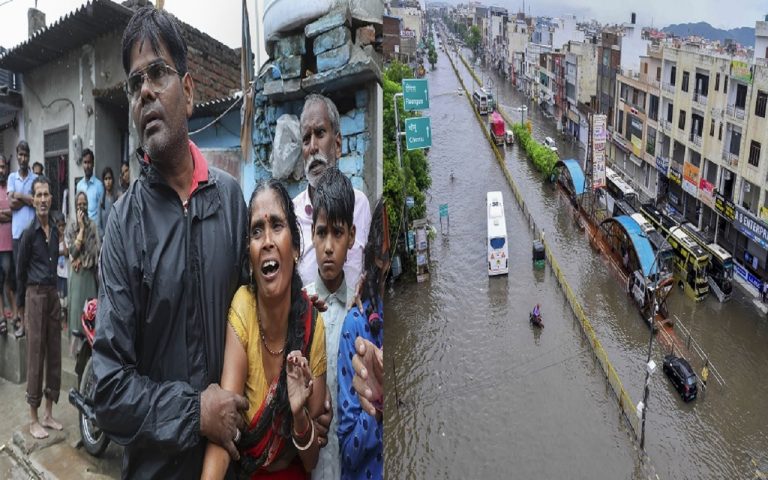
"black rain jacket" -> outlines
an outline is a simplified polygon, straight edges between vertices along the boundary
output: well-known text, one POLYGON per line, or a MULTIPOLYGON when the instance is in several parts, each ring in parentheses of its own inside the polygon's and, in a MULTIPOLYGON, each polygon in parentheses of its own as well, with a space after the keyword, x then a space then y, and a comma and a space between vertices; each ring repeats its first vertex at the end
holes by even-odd
POLYGON ((209 165, 208 182, 201 182, 190 198, 186 211, 177 194, 150 163, 143 162, 141 175, 116 203, 108 221, 101 258, 100 281, 93 360, 97 384, 94 402, 98 425, 117 443, 125 446, 122 470, 123 478, 191 479, 200 477, 206 442, 200 434, 200 393, 210 384, 219 382, 222 369, 228 309, 235 290, 245 279, 247 210, 241 189, 232 176, 209 165))

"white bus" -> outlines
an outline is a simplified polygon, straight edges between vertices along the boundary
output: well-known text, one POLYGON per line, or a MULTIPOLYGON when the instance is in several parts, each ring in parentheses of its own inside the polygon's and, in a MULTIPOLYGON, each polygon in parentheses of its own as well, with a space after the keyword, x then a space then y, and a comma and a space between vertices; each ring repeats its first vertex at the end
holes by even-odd
POLYGON ((495 275, 508 274, 508 245, 502 193, 497 191, 487 193, 487 235, 488 257, 488 272, 489 276, 495 275))
POLYGON ((636 191, 619 175, 615 171, 609 167, 606 167, 606 188, 616 200, 624 200, 632 206, 636 208, 637 198, 638 196, 636 191))
POLYGON ((490 112, 489 97, 483 89, 477 89, 473 94, 473 101, 476 107, 481 115, 485 115, 490 112))

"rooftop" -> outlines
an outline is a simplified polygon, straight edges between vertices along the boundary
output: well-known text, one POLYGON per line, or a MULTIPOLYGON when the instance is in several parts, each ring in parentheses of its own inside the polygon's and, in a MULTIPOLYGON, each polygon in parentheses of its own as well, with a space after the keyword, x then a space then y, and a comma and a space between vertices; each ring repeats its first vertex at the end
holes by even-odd
POLYGON ((126 7, 108 0, 93 0, 64 16, 51 25, 38 31, 27 40, 0 55, 0 68, 22 73, 61 57, 63 54, 87 43, 92 39, 115 30, 124 28, 134 12, 126 7))

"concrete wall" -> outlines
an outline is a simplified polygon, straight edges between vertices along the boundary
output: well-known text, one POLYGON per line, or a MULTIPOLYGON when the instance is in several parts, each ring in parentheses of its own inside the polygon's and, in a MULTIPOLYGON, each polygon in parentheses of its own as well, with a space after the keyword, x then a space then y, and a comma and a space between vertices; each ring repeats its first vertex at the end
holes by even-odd
POLYGON ((64 127, 68 130, 69 145, 68 187, 70 194, 69 201, 72 202, 74 190, 74 179, 84 174, 79 162, 80 152, 73 151, 72 138, 74 134, 81 138, 83 148, 91 148, 94 152, 97 175, 107 163, 114 169, 120 165, 120 117, 97 104, 93 96, 93 88, 104 89, 120 83, 124 78, 119 47, 120 34, 115 33, 102 36, 92 45, 87 45, 64 54, 57 60, 34 69, 23 76, 24 114, 24 137, 30 144, 30 164, 44 159, 44 137, 47 132, 64 127), (66 101, 52 101, 64 98, 71 100, 72 105, 66 101))
POLYGON ((15 162, 15 148, 19 140, 19 135, 18 128, 7 128, 7 129, 0 131, 0 144, 3 147, 0 147, 0 151, 7 159, 11 159, 12 155, 15 162))
MULTIPOLYGON (((381 137, 382 125, 383 91, 377 82, 368 82, 352 92, 326 92, 328 96, 334 100, 339 110, 342 139, 342 155, 338 163, 339 169, 349 177, 354 187, 364 192, 372 206, 383 193, 383 141, 381 137)), ((262 119, 257 118, 254 127, 254 144, 256 148, 253 177, 255 181, 271 176, 268 159, 276 122, 281 115, 288 113, 300 117, 303 106, 303 99, 266 105, 262 119)), ((306 188, 306 181, 303 177, 299 182, 290 180, 284 182, 292 196, 306 188)), ((244 191, 250 186, 244 185, 244 191)))
POLYGON ((625 69, 630 69, 634 71, 639 71, 640 63, 640 56, 645 55, 650 42, 643 39, 640 25, 624 24, 625 34, 621 41, 621 67, 625 69))
POLYGON ((422 24, 423 12, 419 9, 409 7, 399 8, 392 7, 391 10, 391 15, 402 18, 403 28, 413 30, 416 34, 417 41, 421 39, 423 34, 422 29, 422 24))
POLYGON ((555 26, 552 36, 552 41, 551 45, 556 49, 562 49, 564 44, 565 44, 572 40, 582 42, 584 41, 584 32, 577 30, 576 17, 573 15, 567 15, 554 20, 555 26))

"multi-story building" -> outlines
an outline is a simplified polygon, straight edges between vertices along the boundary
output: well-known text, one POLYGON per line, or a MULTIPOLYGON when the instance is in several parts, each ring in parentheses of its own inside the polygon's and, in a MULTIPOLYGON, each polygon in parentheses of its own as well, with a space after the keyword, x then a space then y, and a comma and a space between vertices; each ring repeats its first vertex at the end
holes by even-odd
POLYGON ((614 169, 618 170, 633 187, 640 193, 644 201, 655 200, 659 192, 660 178, 666 179, 669 160, 661 161, 663 172, 657 170, 656 153, 662 158, 669 159, 669 151, 662 152, 662 145, 669 143, 659 138, 664 133, 659 130, 659 111, 660 89, 657 77, 660 73, 660 61, 647 55, 640 58, 640 70, 620 69, 616 79, 618 94, 614 108, 616 116, 613 122, 612 141, 609 146, 608 153, 614 169))
POLYGON ((765 56, 768 45, 768 22, 758 22, 756 32, 758 49, 751 58, 701 42, 668 43, 648 48, 647 54, 639 58, 639 71, 624 68, 617 77, 617 96, 614 106, 613 144, 609 151, 609 158, 634 186, 650 198, 665 200, 669 211, 683 221, 689 222, 706 237, 721 244, 733 254, 738 274, 758 289, 768 278, 766 264, 768 253, 768 160, 765 150, 768 143, 768 61, 765 56))
POLYGON ((492 67, 497 69, 505 75, 507 71, 507 50, 508 46, 507 31, 508 11, 504 8, 490 6, 489 9, 489 27, 487 32, 488 38, 488 51, 490 56, 489 60, 492 67))
POLYGON ((553 116, 556 120, 558 124, 558 128, 561 129, 563 119, 567 110, 567 102, 565 93, 565 55, 558 50, 545 53, 539 56, 539 76, 540 84, 538 101, 542 109, 548 114, 553 116))
POLYGON ((521 89, 521 83, 518 78, 524 73, 525 53, 526 47, 530 39, 528 31, 528 26, 525 19, 524 14, 520 13, 515 18, 511 19, 507 22, 507 39, 508 43, 507 50, 507 61, 508 69, 507 73, 509 76, 511 83, 521 89))
POLYGON ((588 142, 589 116, 594 110, 596 103, 597 55, 597 46, 596 39, 592 38, 585 42, 570 41, 562 47, 565 53, 565 86, 567 105, 565 109, 565 118, 563 125, 565 132, 577 139, 586 147, 588 142))
POLYGON ((403 31, 412 31, 417 43, 421 40, 424 34, 424 13, 418 0, 400 0, 396 2, 393 2, 390 8, 390 15, 398 17, 402 20, 403 27, 403 31))
POLYGON ((520 78, 523 92, 530 98, 537 102, 540 102, 541 94, 540 57, 552 50, 550 46, 529 42, 526 47, 524 58, 524 69, 523 74, 520 78))
POLYGON ((598 113, 607 115, 609 128, 613 128, 616 86, 616 76, 624 69, 635 71, 639 70, 639 59, 646 51, 650 42, 642 38, 642 32, 636 22, 636 14, 632 12, 630 23, 626 23, 620 26, 615 26, 604 29, 598 46, 597 109, 598 113))

